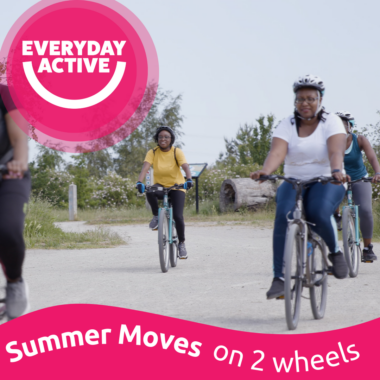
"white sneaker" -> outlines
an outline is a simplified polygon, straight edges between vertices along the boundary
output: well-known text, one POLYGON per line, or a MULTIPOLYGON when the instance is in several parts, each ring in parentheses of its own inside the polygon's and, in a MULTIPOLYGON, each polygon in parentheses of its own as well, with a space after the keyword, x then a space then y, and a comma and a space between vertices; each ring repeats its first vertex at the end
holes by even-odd
POLYGON ((6 313, 9 320, 19 317, 24 314, 26 314, 29 310, 28 287, 25 281, 21 277, 18 281, 12 283, 8 282, 6 288, 6 313))

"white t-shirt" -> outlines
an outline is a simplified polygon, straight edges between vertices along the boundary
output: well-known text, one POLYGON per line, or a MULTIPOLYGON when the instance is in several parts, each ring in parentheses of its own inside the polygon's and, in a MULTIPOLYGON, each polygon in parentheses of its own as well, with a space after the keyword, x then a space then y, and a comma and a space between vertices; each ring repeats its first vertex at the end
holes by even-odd
POLYGON ((347 134, 342 121, 336 114, 329 114, 324 114, 325 121, 320 121, 314 132, 309 137, 299 137, 297 131, 296 125, 294 121, 294 115, 290 116, 282 121, 274 131, 273 136, 285 140, 288 144, 288 151, 285 160, 284 172, 286 177, 289 177, 306 180, 319 176, 331 176, 331 170, 327 146, 327 141, 329 137, 338 134, 347 134))

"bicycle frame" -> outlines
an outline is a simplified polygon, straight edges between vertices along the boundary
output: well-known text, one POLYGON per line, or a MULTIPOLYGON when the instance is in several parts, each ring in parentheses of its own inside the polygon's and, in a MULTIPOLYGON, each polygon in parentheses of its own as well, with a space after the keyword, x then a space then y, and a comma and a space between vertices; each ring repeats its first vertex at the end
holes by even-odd
POLYGON ((354 205, 352 199, 352 187, 351 183, 348 183, 347 196, 348 201, 348 205, 342 207, 343 211, 346 208, 350 208, 350 209, 355 211, 355 244, 360 247, 360 234, 359 230, 358 205, 354 205))
MULTIPOLYGON (((307 264, 308 255, 307 254, 307 245, 309 238, 309 233, 308 222, 302 219, 303 207, 303 201, 302 194, 303 186, 297 186, 296 191, 297 191, 296 198, 296 206, 293 212, 293 219, 290 219, 287 215, 288 225, 288 230, 292 224, 298 224, 301 230, 302 247, 303 247, 301 255, 302 259, 302 274, 301 272, 300 277, 305 287, 315 286, 311 279, 311 275, 309 267, 307 264), (306 267, 306 276, 304 276, 306 267)), ((285 261, 284 263, 283 272, 285 271, 285 261)))
MULTIPOLYGON (((282 178, 291 183, 296 191, 296 204, 295 209, 293 212, 293 219, 289 218, 290 211, 287 216, 288 226, 288 230, 292 224, 298 224, 300 228, 301 232, 301 238, 303 242, 302 247, 303 247, 301 255, 302 257, 302 273, 300 274, 300 278, 303 282, 303 286, 308 287, 308 288, 312 287, 317 283, 312 279, 312 275, 310 272, 310 267, 307 263, 309 255, 307 253, 307 245, 308 241, 315 240, 317 239, 313 236, 311 229, 309 229, 308 224, 313 225, 313 224, 303 219, 303 198, 302 194, 303 190, 307 188, 307 185, 317 181, 314 179, 305 183, 301 183, 301 181, 290 181, 284 177, 282 178), (306 277, 305 274, 305 267, 306 269, 306 277)), ((323 256, 324 263, 327 268, 329 264, 323 256)), ((321 280, 320 278, 317 282, 323 281, 324 275, 321 280)), ((285 261, 283 264, 283 270, 285 270, 285 261)))
POLYGON ((165 212, 167 217, 169 220, 169 229, 168 227, 169 233, 169 243, 172 244, 173 242, 172 231, 172 227, 173 223, 175 223, 173 219, 173 211, 172 207, 169 206, 168 195, 165 191, 163 202, 163 206, 164 207, 160 208, 159 207, 158 216, 160 216, 160 212, 165 212))

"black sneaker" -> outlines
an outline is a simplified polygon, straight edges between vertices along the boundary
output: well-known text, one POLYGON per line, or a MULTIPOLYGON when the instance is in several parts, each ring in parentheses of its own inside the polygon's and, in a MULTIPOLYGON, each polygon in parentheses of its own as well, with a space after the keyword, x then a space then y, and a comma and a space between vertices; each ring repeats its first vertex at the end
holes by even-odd
POLYGON ((341 214, 335 214, 334 212, 334 217, 336 222, 338 231, 341 231, 342 229, 342 218, 341 214))
POLYGON ((348 268, 345 258, 342 252, 340 250, 339 252, 332 254, 331 252, 328 256, 329 260, 332 262, 333 266, 332 271, 334 276, 339 279, 342 279, 347 277, 349 271, 348 268))
POLYGON ((187 259, 188 257, 186 249, 185 244, 184 242, 180 242, 178 246, 179 256, 180 259, 187 259))
POLYGON ((149 229, 150 228, 153 230, 157 230, 158 228, 158 216, 153 216, 153 217, 149 225, 149 229))
POLYGON ((367 248, 366 246, 363 250, 363 257, 364 261, 372 261, 377 260, 377 256, 374 254, 373 249, 373 245, 371 244, 369 244, 367 248))
POLYGON ((277 277, 275 277, 272 282, 272 284, 269 290, 266 294, 268 300, 271 299, 279 297, 284 296, 284 281, 277 277))

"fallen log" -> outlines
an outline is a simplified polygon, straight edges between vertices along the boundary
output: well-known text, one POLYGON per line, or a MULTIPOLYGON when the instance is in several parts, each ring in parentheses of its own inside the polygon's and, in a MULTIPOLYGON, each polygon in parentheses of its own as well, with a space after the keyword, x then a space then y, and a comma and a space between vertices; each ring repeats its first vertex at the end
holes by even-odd
POLYGON ((238 178, 236 179, 227 179, 222 183, 220 193, 220 208, 223 213, 229 210, 237 211, 242 207, 255 210, 267 204, 269 200, 273 198, 276 194, 277 184, 267 181, 261 184, 260 183, 249 178, 238 178))

